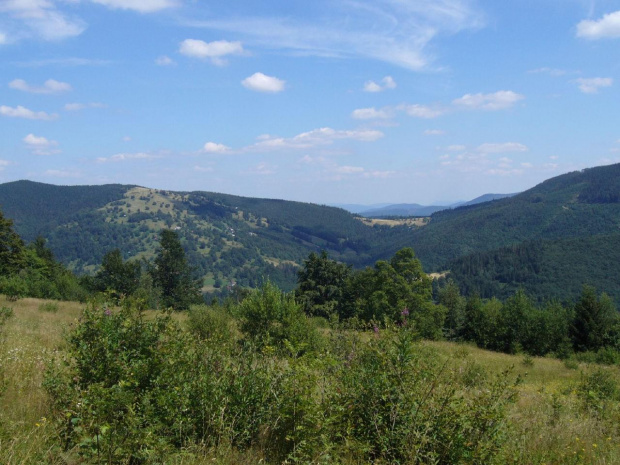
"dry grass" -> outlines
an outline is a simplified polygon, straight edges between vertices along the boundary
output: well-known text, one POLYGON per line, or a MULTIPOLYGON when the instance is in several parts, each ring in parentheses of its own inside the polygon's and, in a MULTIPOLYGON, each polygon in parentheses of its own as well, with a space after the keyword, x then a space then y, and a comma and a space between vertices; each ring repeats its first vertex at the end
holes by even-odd
POLYGON ((358 217, 359 220, 366 224, 371 226, 378 225, 394 227, 395 226, 412 226, 421 227, 426 225, 430 221, 430 217, 417 217, 413 218, 393 219, 381 219, 358 217))
MULTIPOLYGON (((561 361, 548 358, 526 358, 522 355, 509 355, 485 351, 470 345, 441 342, 425 342, 441 357, 452 358, 455 371, 472 365, 491 376, 513 366, 512 376, 522 375, 523 381, 519 386, 519 399, 509 412, 509 432, 506 444, 500 452, 497 464, 620 464, 620 410, 618 402, 606 402, 598 409, 588 409, 576 391, 583 375, 600 368, 582 364, 576 369, 569 369, 561 361)), ((78 319, 83 305, 76 303, 58 303, 59 309, 57 313, 41 311, 42 299, 24 299, 17 302, 8 302, 0 295, 0 306, 13 307, 14 313, 3 329, 4 336, 0 341, 0 382, 7 386, 0 398, 0 465, 26 465, 40 463, 67 463, 60 460, 50 416, 48 399, 41 385, 46 363, 58 350, 62 350, 63 331, 78 319)), ((231 464, 261 463, 261 455, 258 451, 238 452, 224 447, 215 451, 189 450, 171 457, 165 463, 189 465, 204 463, 231 464)), ((620 374, 617 367, 604 369, 611 371, 620 385, 620 374)), ((174 319, 184 322, 186 314, 175 314, 174 319)))

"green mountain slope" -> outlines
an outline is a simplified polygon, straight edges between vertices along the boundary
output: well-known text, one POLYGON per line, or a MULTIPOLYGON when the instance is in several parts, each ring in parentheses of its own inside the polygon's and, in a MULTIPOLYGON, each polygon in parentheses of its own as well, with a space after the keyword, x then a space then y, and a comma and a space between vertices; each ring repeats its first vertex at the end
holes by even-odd
POLYGON ((530 241, 488 252, 481 252, 458 258, 448 264, 451 279, 458 283, 464 293, 470 295, 475 292, 486 298, 494 296, 503 299, 508 297, 520 288, 526 289, 529 295, 539 301, 552 299, 563 300, 573 300, 581 294, 583 284, 589 284, 609 294, 620 305, 620 287, 617 280, 620 275, 620 232, 615 234, 553 240, 530 241))
POLYGON ((158 245, 158 233, 164 227, 178 231, 189 259, 204 279, 205 290, 214 290, 234 281, 245 286, 256 286, 267 277, 286 290, 294 286, 298 267, 310 252, 326 249, 332 258, 359 267, 390 256, 403 247, 413 247, 427 272, 451 270, 464 289, 502 296, 521 286, 538 297, 570 296, 586 282, 616 296, 614 277, 620 275, 620 262, 615 255, 620 227, 620 164, 589 169, 556 177, 513 197, 436 212, 424 226, 383 226, 367 224, 343 209, 289 201, 249 198, 206 192, 174 192, 122 185, 62 187, 24 181, 0 184, 0 206, 6 217, 14 219, 16 231, 29 242, 42 233, 57 258, 78 272, 93 272, 106 252, 119 247, 126 258, 151 258, 158 245))
POLYGON ((527 191, 512 197, 435 213, 426 227, 404 233, 394 239, 394 243, 386 244, 379 253, 386 256, 405 246, 412 246, 427 270, 441 270, 446 268, 448 262, 458 257, 484 251, 489 251, 531 240, 573 238, 604 234, 612 234, 620 229, 620 164, 570 173, 550 179, 527 191))
POLYGON ((336 259, 359 265, 371 262, 370 251, 377 240, 390 232, 390 228, 370 227, 342 209, 282 200, 258 199, 204 192, 174 192, 120 185, 67 187, 20 181, 0 186, 0 207, 6 216, 15 219, 15 229, 29 242, 39 234, 47 238, 57 258, 79 272, 93 272, 106 252, 119 247, 126 258, 151 258, 158 245, 158 233, 164 227, 178 231, 189 259, 200 275, 205 277, 205 290, 212 290, 233 281, 246 286, 255 286, 268 277, 287 290, 295 285, 297 268, 311 251, 326 249, 336 259))
POLYGON ((18 181, 0 184, 0 208, 7 217, 13 219, 16 228, 23 239, 29 242, 35 239, 37 235, 46 236, 51 230, 67 222, 77 213, 100 208, 112 201, 122 198, 125 192, 133 187, 115 184, 99 186, 58 186, 28 181, 18 181))

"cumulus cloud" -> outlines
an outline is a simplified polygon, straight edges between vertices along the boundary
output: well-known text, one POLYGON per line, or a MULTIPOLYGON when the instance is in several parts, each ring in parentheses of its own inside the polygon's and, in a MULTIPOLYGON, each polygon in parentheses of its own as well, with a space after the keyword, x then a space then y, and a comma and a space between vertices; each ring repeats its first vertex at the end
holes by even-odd
POLYGON ((33 154, 38 155, 52 155, 61 152, 58 150, 53 149, 58 145, 58 141, 50 140, 41 136, 36 136, 30 132, 23 140, 27 147, 31 150, 33 154))
POLYGON ((2 32, 0 32, 0 45, 3 45, 8 43, 8 38, 6 34, 2 32))
POLYGON ((481 153, 488 154, 508 153, 515 152, 525 152, 529 150, 528 147, 520 143, 512 142, 508 142, 506 143, 485 143, 479 146, 476 150, 481 153))
POLYGON ((43 94, 54 94, 71 91, 72 89, 70 84, 52 79, 47 80, 42 86, 35 86, 28 84, 24 79, 15 79, 8 84, 10 88, 30 93, 43 94))
POLYGON ((596 78, 579 78, 574 81, 578 84, 580 90, 584 93, 591 94, 598 93, 599 89, 612 86, 613 82, 613 78, 602 78, 598 77, 596 78))
POLYGON ((354 110, 351 115, 355 119, 365 120, 374 119, 386 119, 392 117, 389 111, 385 109, 380 109, 378 110, 373 107, 369 108, 358 109, 354 110))
POLYGON ((367 81, 364 85, 363 91, 367 92, 381 92, 388 89, 393 89, 397 87, 397 84, 391 76, 385 76, 379 84, 373 81, 367 81))
POLYGON ((454 105, 466 108, 475 109, 480 109, 492 111, 506 109, 512 107, 515 103, 526 98, 522 95, 511 91, 502 90, 494 93, 485 94, 481 93, 475 94, 467 94, 457 99, 453 100, 454 105))
POLYGON ((242 85, 248 89, 255 91, 267 93, 277 93, 284 90, 286 82, 275 77, 268 76, 260 72, 258 72, 248 77, 242 81, 242 85))
POLYGON ((159 66, 172 66, 176 64, 176 62, 169 57, 165 55, 163 55, 156 58, 155 63, 159 66))
POLYGON ((231 42, 223 40, 210 42, 208 43, 204 41, 195 39, 187 39, 180 43, 179 53, 188 57, 211 60, 214 64, 222 66, 227 63, 223 57, 230 55, 239 55, 245 53, 241 42, 231 42))
POLYGON ((446 133, 445 131, 437 129, 428 129, 424 131, 424 135, 433 136, 445 135, 446 133))
POLYGON ((376 141, 384 136, 383 132, 376 130, 337 130, 330 128, 322 128, 299 134, 291 138, 283 138, 271 136, 262 136, 258 142, 246 148, 245 150, 266 151, 285 149, 307 149, 319 146, 328 145, 338 140, 352 140, 366 142, 376 141))
POLYGON ((212 142, 208 142, 204 144, 203 148, 203 152, 208 153, 225 153, 231 151, 230 147, 226 146, 227 145, 212 142))
POLYGON ((432 119, 442 115, 446 112, 441 109, 428 107, 428 106, 417 104, 411 105, 403 105, 398 108, 403 110, 410 116, 427 119, 432 119))
POLYGON ((332 160, 332 159, 320 156, 318 157, 313 157, 306 155, 298 162, 308 165, 319 166, 326 178, 332 181, 340 181, 344 179, 352 177, 373 178, 379 178, 383 179, 391 177, 397 173, 393 171, 369 170, 359 166, 345 165, 339 165, 332 160))
POLYGON ((0 115, 9 117, 29 119, 36 120, 53 120, 58 118, 58 114, 49 114, 42 111, 36 112, 22 106, 17 106, 15 108, 3 105, 0 108, 0 115))
POLYGON ((69 16, 59 11, 53 2, 48 0, 3 0, 0 4, 0 13, 4 13, 12 29, 15 30, 14 35, 19 38, 37 38, 50 41, 63 39, 80 35, 85 30, 86 26, 84 22, 78 18, 69 16))
POLYGON ((620 11, 616 11, 605 15, 600 19, 596 20, 584 20, 577 24, 577 37, 589 39, 614 38, 620 37, 620 11))
POLYGON ((143 13, 150 13, 174 7, 178 5, 178 0, 91 0, 92 2, 103 5, 112 9, 118 9, 131 10, 143 13))
POLYGON ((135 160, 150 160, 154 159, 161 158, 161 156, 143 152, 139 152, 137 153, 120 153, 113 155, 109 157, 100 157, 95 160, 99 163, 116 162, 123 162, 135 160))

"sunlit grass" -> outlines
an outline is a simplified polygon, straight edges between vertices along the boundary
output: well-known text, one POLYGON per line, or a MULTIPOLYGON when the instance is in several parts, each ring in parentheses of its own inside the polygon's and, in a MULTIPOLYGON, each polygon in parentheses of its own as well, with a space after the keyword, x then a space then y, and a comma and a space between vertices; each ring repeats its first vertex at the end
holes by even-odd
MULTIPOLYGON (((507 440, 499 454, 496 463, 517 464, 620 464, 620 410, 618 401, 602 402, 599 408, 587 408, 578 390, 584 375, 596 369, 609 370, 620 385, 620 374, 617 367, 596 367, 581 363, 576 369, 569 368, 561 360, 535 357, 529 359, 521 355, 508 355, 481 350, 472 345, 443 342, 424 342, 440 356, 451 359, 451 368, 459 373, 474 367, 479 372, 491 377, 512 367, 511 377, 521 377, 518 402, 510 408, 507 440)), ((59 442, 50 419, 51 415, 48 398, 41 385, 47 363, 63 347, 63 332, 77 321, 84 305, 77 303, 58 302, 58 312, 44 311, 43 300, 26 298, 12 303, 0 295, 0 306, 11 307, 15 313, 2 328, 3 336, 0 340, 0 384, 6 386, 0 398, 0 464, 77 463, 60 459, 63 455, 58 448, 59 442)), ((172 456, 165 463, 190 465, 204 463, 233 464, 258 464, 262 457, 260 451, 239 452, 223 446, 217 450, 203 450, 198 447, 172 456)), ((185 314, 173 314, 174 319, 183 323, 187 318, 185 314)), ((147 319, 156 313, 148 311, 147 319)))

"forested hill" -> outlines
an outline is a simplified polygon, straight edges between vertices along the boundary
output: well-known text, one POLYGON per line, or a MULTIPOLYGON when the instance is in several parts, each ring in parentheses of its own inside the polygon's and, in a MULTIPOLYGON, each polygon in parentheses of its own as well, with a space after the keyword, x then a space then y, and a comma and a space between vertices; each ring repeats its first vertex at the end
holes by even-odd
POLYGON ((0 184, 0 208, 6 217, 11 218, 14 222, 16 229, 22 238, 28 242, 32 241, 39 235, 45 236, 57 227, 68 222, 77 213, 98 209, 115 200, 122 198, 125 192, 135 186, 125 186, 117 184, 94 186, 59 186, 23 180, 0 184))
POLYGON ((427 271, 453 271, 453 278, 467 291, 477 290, 485 295, 506 295, 521 286, 538 298, 561 296, 562 292, 573 295, 586 282, 620 298, 613 279, 620 274, 620 262, 611 251, 620 236, 620 164, 570 173, 550 179, 527 191, 509 198, 437 212, 427 221, 392 227, 366 223, 343 209, 290 201, 249 198, 206 192, 175 192, 121 185, 63 187, 25 181, 0 184, 0 210, 15 222, 15 229, 27 242, 42 234, 57 258, 77 272, 94 272, 105 253, 119 247, 125 258, 152 258, 157 247, 159 230, 169 227, 179 233, 190 262, 204 278, 204 291, 222 288, 232 281, 244 286, 256 286, 268 277, 285 290, 295 286, 297 268, 312 251, 327 250, 331 258, 358 267, 392 256, 403 247, 412 247, 427 271))
POLYGON ((175 192, 120 185, 90 186, 55 186, 27 181, 19 181, 0 185, 0 208, 7 217, 14 220, 16 230, 27 242, 44 235, 57 258, 78 272, 89 272, 99 265, 104 254, 115 248, 120 248, 125 258, 151 258, 157 246, 159 230, 169 227, 180 234, 190 262, 195 265, 199 274, 205 277, 205 290, 212 290, 233 281, 246 286, 255 286, 268 277, 287 290, 295 285, 297 268, 312 251, 326 250, 336 259, 357 265, 372 263, 372 251, 377 242, 397 233, 398 228, 369 226, 342 209, 298 202, 250 198, 206 192, 175 192))
POLYGON ((550 179, 529 190, 512 197, 435 213, 427 226, 403 235, 393 243, 386 244, 380 253, 386 256, 405 246, 413 247, 426 269, 438 271, 446 268, 449 261, 472 253, 489 251, 533 240, 555 240, 565 238, 580 238, 603 234, 612 234, 620 230, 620 164, 616 164, 570 173, 550 179))

